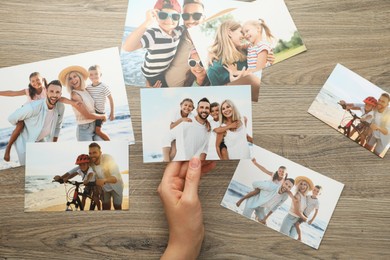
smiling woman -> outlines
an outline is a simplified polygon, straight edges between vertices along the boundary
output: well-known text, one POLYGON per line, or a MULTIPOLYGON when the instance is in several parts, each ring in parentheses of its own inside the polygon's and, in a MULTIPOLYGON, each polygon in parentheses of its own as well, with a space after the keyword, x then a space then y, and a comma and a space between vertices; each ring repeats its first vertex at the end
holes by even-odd
POLYGON ((106 120, 106 116, 102 114, 103 115, 95 114, 94 101, 90 94, 85 90, 86 88, 85 80, 87 79, 89 74, 87 70, 80 66, 69 66, 64 69, 60 72, 58 77, 62 83, 66 86, 71 95, 71 99, 76 102, 73 106, 73 110, 75 114, 77 123, 77 129, 76 136, 78 141, 87 141, 100 140, 99 136, 95 134, 95 120, 97 119, 106 120))
POLYGON ((221 103, 220 110, 220 118, 221 128, 226 127, 228 128, 223 132, 217 134, 215 147, 216 145, 217 152, 220 158, 225 160, 230 159, 246 159, 250 158, 250 154, 248 142, 252 142, 252 137, 248 136, 246 128, 247 118, 241 116, 237 108, 231 100, 226 100, 221 103), (224 142, 227 148, 227 155, 223 155, 220 150, 221 143, 224 142), (235 127, 228 127, 232 125, 235 127))

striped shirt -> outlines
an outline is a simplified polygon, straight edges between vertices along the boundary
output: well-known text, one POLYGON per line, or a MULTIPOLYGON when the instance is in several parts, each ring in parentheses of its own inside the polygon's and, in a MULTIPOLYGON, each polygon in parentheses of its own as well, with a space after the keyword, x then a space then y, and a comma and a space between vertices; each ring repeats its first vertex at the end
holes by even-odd
POLYGON ((145 60, 142 66, 142 72, 144 76, 148 78, 157 76, 163 72, 168 68, 176 53, 177 47, 179 43, 182 34, 184 30, 184 26, 178 26, 173 31, 173 36, 169 35, 163 31, 159 28, 151 28, 147 30, 144 34, 141 39, 141 43, 143 48, 147 49, 145 56, 145 60))
POLYGON ((257 61, 257 57, 261 51, 265 50, 269 53, 272 49, 269 43, 264 41, 262 41, 258 43, 259 44, 249 46, 247 52, 247 58, 248 68, 251 69, 255 69, 256 67, 257 61))
POLYGON ((96 86, 92 86, 92 84, 89 84, 86 88, 86 89, 92 98, 93 98, 95 106, 95 110, 100 113, 105 113, 105 106, 106 98, 111 95, 111 92, 107 85, 104 83, 100 83, 100 84, 96 86))

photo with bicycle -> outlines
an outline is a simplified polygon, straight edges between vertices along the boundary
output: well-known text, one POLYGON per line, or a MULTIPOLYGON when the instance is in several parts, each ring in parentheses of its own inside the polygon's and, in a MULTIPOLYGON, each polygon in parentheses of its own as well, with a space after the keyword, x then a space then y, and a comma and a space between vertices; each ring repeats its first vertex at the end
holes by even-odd
POLYGON ((60 145, 53 145, 53 143, 29 143, 27 147, 26 170, 25 199, 25 212, 38 211, 73 211, 96 210, 125 210, 129 208, 128 175, 128 146, 126 142, 65 142, 60 145))
POLYGON ((380 157, 383 158, 390 145, 390 110, 389 105, 390 101, 390 97, 389 93, 356 74, 343 66, 338 64, 315 99, 308 111, 308 112, 326 123, 344 135, 380 157))

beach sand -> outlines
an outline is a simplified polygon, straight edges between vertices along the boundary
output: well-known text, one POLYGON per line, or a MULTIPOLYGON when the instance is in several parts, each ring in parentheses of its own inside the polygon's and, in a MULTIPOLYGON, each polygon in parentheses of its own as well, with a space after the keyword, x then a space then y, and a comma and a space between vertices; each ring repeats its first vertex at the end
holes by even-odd
MULTIPOLYGON (((57 187, 40 190, 32 193, 25 193, 25 212, 46 211, 65 211, 66 207, 67 198, 65 188, 69 191, 72 185, 67 184, 66 186, 61 184, 53 184, 57 187)), ((129 196, 128 174, 121 174, 124 181, 123 199, 122 208, 124 210, 129 210, 129 196)), ((86 208, 89 209, 89 199, 87 199, 86 204, 86 208)), ((73 197, 73 190, 70 193, 73 197)))
POLYGON ((316 98, 308 110, 308 112, 322 121, 329 125, 333 128, 337 130, 340 123, 344 116, 345 112, 345 111, 331 105, 325 103, 319 102, 316 98))

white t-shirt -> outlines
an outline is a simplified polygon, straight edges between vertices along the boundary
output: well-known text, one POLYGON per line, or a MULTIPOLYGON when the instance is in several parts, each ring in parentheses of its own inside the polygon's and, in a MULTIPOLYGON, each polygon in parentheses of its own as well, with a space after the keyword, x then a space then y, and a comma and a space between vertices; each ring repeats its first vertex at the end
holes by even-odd
POLYGON ((213 121, 215 120, 211 117, 209 117, 208 120, 210 124, 211 131, 210 135, 208 148, 207 157, 208 160, 219 160, 219 157, 216 149, 216 138, 217 134, 214 131, 214 129, 220 127, 220 125, 219 121, 213 121))
MULTIPOLYGON (((225 144, 227 147, 229 159, 250 159, 250 152, 248 143, 247 139, 247 135, 246 128, 243 122, 241 122, 241 126, 234 131, 228 130, 227 129, 226 134, 224 138, 225 144)), ((222 124, 222 126, 226 126, 226 124, 222 124)))
POLYGON ((355 107, 359 107, 361 112, 361 116, 360 116, 365 122, 370 123, 372 122, 374 116, 374 112, 372 109, 370 112, 366 113, 365 110, 365 105, 363 104, 354 104, 355 107), (369 119, 365 119, 368 117, 370 116, 370 118, 369 119))
POLYGON ((374 118, 372 122, 377 125, 381 127, 385 127, 389 132, 388 135, 384 135, 379 131, 373 131, 373 136, 378 139, 381 139, 383 144, 387 144, 389 142, 390 132, 390 112, 389 108, 387 108, 381 113, 380 113, 377 111, 374 112, 374 118))
POLYGON ((54 109, 49 110, 47 110, 47 111, 43 127, 36 141, 40 141, 44 139, 46 136, 50 135, 52 127, 52 123, 54 122, 54 109))
POLYGON ((183 122, 174 128, 169 131, 169 137, 163 145, 163 147, 170 147, 173 140, 176 140, 176 155, 173 160, 177 161, 184 160, 190 160, 194 156, 199 156, 203 153, 207 154, 208 148, 208 144, 210 135, 205 124, 201 124, 195 119, 191 122, 183 122))
POLYGON ((87 171, 87 174, 83 174, 85 173, 79 168, 77 171, 78 175, 81 176, 82 180, 84 181, 87 177, 90 174, 88 173, 92 173, 92 178, 88 181, 91 182, 96 182, 96 174, 90 166, 87 171))
POLYGON ((303 213, 307 218, 311 214, 314 209, 319 209, 319 202, 318 198, 312 198, 311 195, 307 195, 309 196, 306 196, 307 204, 307 206, 303 213))

